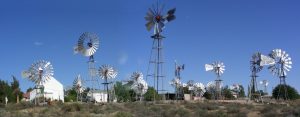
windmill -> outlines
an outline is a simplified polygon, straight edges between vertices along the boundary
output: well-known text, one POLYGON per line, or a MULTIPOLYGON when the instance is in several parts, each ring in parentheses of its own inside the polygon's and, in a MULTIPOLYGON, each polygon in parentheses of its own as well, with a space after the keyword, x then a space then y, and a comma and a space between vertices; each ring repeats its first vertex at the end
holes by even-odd
POLYGON ((216 86, 215 84, 216 88, 216 92, 215 96, 217 96, 214 98, 219 99, 221 98, 221 85, 222 79, 221 81, 220 76, 224 73, 225 69, 225 67, 224 63, 220 61, 217 61, 211 64, 205 64, 205 67, 206 71, 212 71, 217 75, 217 79, 215 80, 216 86))
POLYGON ((80 75, 78 75, 73 82, 73 87, 75 90, 77 94, 77 101, 81 100, 82 101, 83 94, 84 90, 83 84, 83 80, 82 80, 80 75))
POLYGON ((260 81, 260 83, 263 87, 264 88, 263 93, 267 95, 268 94, 267 89, 267 87, 269 83, 267 80, 264 80, 260 81))
POLYGON ((283 88, 283 96, 282 94, 283 99, 287 100, 288 98, 287 90, 286 81, 285 81, 287 73, 292 68, 291 64, 292 65, 291 57, 289 57, 289 54, 288 54, 284 51, 280 49, 273 49, 269 55, 273 60, 274 58, 275 63, 270 65, 268 68, 273 74, 275 76, 279 77, 280 81, 279 88, 279 90, 277 98, 278 99, 282 96, 278 95, 282 93, 281 89, 283 88))
POLYGON ((102 83, 106 89, 107 95, 107 102, 109 102, 110 97, 108 89, 108 85, 112 83, 113 82, 109 82, 107 81, 115 78, 116 78, 116 77, 118 73, 112 66, 108 65, 102 65, 99 69, 99 75, 101 79, 106 80, 104 81, 106 82, 102 83))
MULTIPOLYGON (((34 88, 36 92, 35 99, 35 104, 39 103, 39 99, 38 101, 37 98, 44 97, 45 97, 44 88, 44 84, 53 77, 54 74, 53 67, 50 62, 44 60, 40 60, 32 64, 28 70, 22 72, 22 77, 27 78, 31 81, 35 83, 35 87, 34 88)), ((45 98, 43 101, 45 102, 45 98)))
POLYGON ((147 83, 143 78, 143 74, 140 72, 134 72, 131 76, 131 77, 133 81, 133 85, 132 83, 131 89, 133 89, 133 90, 137 95, 136 99, 138 99, 139 98, 141 102, 143 99, 143 95, 147 92, 148 88, 148 84, 147 83))
POLYGON ((195 89, 194 90, 195 86, 194 88, 195 81, 194 80, 190 80, 186 83, 188 88, 188 89, 190 92, 191 100, 192 98, 193 95, 192 95, 195 89))
POLYGON ((261 52, 257 52, 253 54, 250 61, 251 78, 250 87, 249 95, 249 99, 253 99, 258 98, 262 101, 260 94, 261 93, 258 93, 257 81, 256 80, 258 76, 257 73, 261 71, 263 68, 263 66, 274 64, 274 60, 271 58, 260 53, 261 52))
POLYGON ((181 86, 181 83, 179 78, 174 78, 169 84, 175 88, 175 94, 176 100, 179 99, 179 90, 181 86))
POLYGON ((180 72, 184 70, 185 66, 184 64, 180 65, 177 64, 177 61, 175 61, 175 77, 179 79, 180 81, 181 79, 181 77, 180 72))
MULTIPOLYGON (((206 92, 210 92, 208 93, 212 94, 212 99, 216 99, 216 93, 217 95, 216 89, 217 89, 216 85, 216 81, 211 81, 207 83, 206 88, 206 92)), ((219 87, 219 89, 221 89, 223 85, 222 82, 219 87)))
MULTIPOLYGON (((95 65, 94 55, 97 50, 99 47, 99 38, 96 33, 85 32, 80 36, 77 44, 74 48, 74 52, 82 54, 84 56, 89 57, 88 64, 88 70, 90 79, 88 80, 92 86, 91 85, 92 97, 95 91, 96 90, 95 85, 99 85, 99 83, 98 79, 96 78, 97 74, 96 68, 95 65)), ((99 87, 101 86, 97 86, 99 87)))
POLYGON ((229 87, 229 88, 231 91, 234 97, 235 96, 237 98, 238 98, 240 90, 241 90, 240 87, 240 85, 238 84, 234 84, 229 87))
MULTIPOLYGON (((153 35, 150 37, 154 40, 153 41, 150 58, 148 67, 146 80, 147 80, 149 75, 149 77, 153 77, 154 89, 156 86, 156 91, 159 92, 164 93, 165 90, 164 89, 163 84, 164 76, 162 72, 163 72, 163 57, 162 48, 163 50, 162 42, 163 38, 166 38, 161 34, 165 26, 165 24, 175 19, 175 15, 174 14, 176 9, 175 8, 168 11, 166 15, 163 15, 163 12, 164 6, 160 6, 158 2, 156 6, 153 5, 152 8, 149 8, 149 12, 148 10, 146 17, 145 15, 145 19, 147 22, 145 26, 149 32, 152 28, 154 31, 154 35, 153 35), (153 68, 151 72, 150 71, 150 66, 154 67, 153 68), (159 85, 159 80, 161 80, 161 82, 159 85), (161 85, 161 87, 158 86, 161 85)), ((155 93, 154 95, 154 100, 155 98, 155 93)), ((163 99, 165 99, 164 96, 163 99)))
POLYGON ((258 77, 257 74, 259 72, 263 69, 263 66, 261 65, 262 59, 262 54, 259 52, 257 52, 253 54, 250 61, 250 69, 252 73, 251 72, 251 77, 250 88, 249 95, 250 99, 254 99, 258 97, 260 98, 258 99, 262 99, 260 97, 260 93, 258 93, 258 90, 256 78, 258 77))
POLYGON ((205 86, 201 83, 195 83, 194 86, 194 93, 196 97, 202 97, 206 91, 205 86))
POLYGON ((181 83, 181 77, 180 72, 184 70, 184 64, 182 65, 178 65, 176 59, 175 62, 175 78, 169 83, 175 88, 176 100, 178 99, 182 99, 183 98, 183 94, 182 87, 180 87, 181 83))

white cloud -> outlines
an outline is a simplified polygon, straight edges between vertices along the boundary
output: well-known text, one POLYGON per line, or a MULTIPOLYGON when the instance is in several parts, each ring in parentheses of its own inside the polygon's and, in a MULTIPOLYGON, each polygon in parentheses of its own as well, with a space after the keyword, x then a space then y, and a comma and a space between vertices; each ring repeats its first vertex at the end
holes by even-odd
POLYGON ((36 41, 35 43, 34 41, 34 45, 37 46, 42 46, 44 44, 41 42, 36 41))

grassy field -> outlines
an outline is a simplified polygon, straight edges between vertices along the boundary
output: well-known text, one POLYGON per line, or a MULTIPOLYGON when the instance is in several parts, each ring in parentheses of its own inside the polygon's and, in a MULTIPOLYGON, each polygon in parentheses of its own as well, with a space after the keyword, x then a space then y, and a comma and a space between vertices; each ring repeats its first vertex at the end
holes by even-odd
POLYGON ((120 103, 99 104, 75 103, 55 103, 49 106, 35 106, 29 103, 22 102, 18 104, 0 105, 0 116, 7 117, 13 116, 32 117, 46 116, 49 117, 69 116, 74 117, 126 117, 209 117, 224 117, 228 116, 239 117, 244 117, 248 116, 252 117, 263 116, 269 117, 286 116, 294 117, 300 116, 300 100, 294 100, 296 101, 291 101, 284 104, 266 104, 250 103, 224 102, 214 102, 210 101, 198 102, 189 102, 185 101, 177 102, 155 102, 157 103, 149 102, 120 103))

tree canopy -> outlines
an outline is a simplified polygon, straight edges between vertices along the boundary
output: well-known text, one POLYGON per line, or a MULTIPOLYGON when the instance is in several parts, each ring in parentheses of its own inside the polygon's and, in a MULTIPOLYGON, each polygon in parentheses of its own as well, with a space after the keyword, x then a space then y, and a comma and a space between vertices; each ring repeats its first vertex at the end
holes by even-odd
POLYGON ((295 99, 298 99, 300 97, 296 89, 295 88, 288 85, 278 85, 273 89, 272 93, 272 97, 276 99, 287 99, 285 98, 293 100, 295 99), (287 90, 287 97, 285 97, 285 87, 287 90))

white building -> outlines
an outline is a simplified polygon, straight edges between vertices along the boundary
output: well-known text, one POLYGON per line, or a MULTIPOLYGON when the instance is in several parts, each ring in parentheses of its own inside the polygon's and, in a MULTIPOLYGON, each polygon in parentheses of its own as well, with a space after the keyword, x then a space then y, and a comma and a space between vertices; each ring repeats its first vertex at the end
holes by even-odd
POLYGON ((107 102, 107 98, 108 96, 106 92, 102 91, 99 91, 97 90, 92 93, 92 91, 89 91, 87 95, 88 99, 92 101, 94 101, 95 99, 96 103, 101 102, 107 102))
MULTIPOLYGON (((58 81, 54 78, 53 77, 51 78, 42 85, 43 87, 44 85, 44 95, 46 99, 50 99, 51 101, 56 100, 62 100, 60 101, 64 102, 64 94, 63 85, 58 81)), ((38 89, 34 89, 34 90, 30 92, 30 101, 33 101, 35 98, 37 94, 38 89)), ((40 96, 42 96, 41 94, 40 96)))

